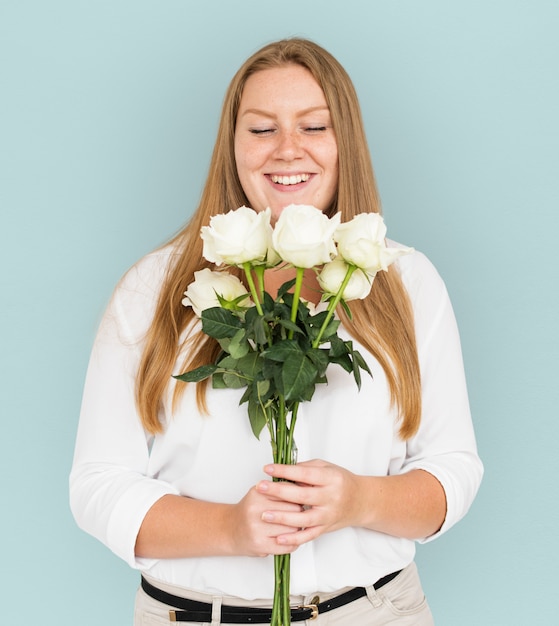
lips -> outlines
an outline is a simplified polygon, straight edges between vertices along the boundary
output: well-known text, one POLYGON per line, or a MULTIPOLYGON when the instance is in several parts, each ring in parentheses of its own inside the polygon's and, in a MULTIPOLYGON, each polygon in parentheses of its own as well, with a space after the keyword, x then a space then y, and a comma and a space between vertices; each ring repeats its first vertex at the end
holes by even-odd
POLYGON ((310 177, 310 173, 303 173, 305 174, 283 175, 271 175, 270 178, 273 183, 278 184, 285 186, 289 186, 299 184, 308 181, 310 177))

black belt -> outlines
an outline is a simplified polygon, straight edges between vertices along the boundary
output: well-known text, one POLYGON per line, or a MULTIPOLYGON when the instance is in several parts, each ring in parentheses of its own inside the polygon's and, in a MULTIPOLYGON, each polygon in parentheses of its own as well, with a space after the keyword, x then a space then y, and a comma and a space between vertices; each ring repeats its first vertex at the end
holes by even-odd
MULTIPOLYGON (((189 599, 173 595, 155 587, 142 576, 141 585, 145 593, 157 601, 182 610, 169 610, 169 617, 171 622, 203 622, 212 623, 212 604, 189 599)), ((362 587, 356 587, 327 601, 314 603, 291 609, 291 621, 301 621, 315 618, 320 614, 341 607, 366 595, 366 589, 362 587)), ((221 605, 221 622, 231 624, 263 624, 271 622, 272 610, 265 608, 243 607, 221 605)), ((379 589, 391 581, 399 574, 401 570, 380 578, 372 587, 379 589)))

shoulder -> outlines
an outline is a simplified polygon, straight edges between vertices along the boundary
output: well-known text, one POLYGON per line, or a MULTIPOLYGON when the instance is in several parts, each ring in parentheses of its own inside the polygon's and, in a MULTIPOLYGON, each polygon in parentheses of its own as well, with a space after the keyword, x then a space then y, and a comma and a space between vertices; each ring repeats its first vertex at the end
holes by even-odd
MULTIPOLYGON (((410 248, 411 252, 398 258, 395 263, 403 282, 412 298, 417 292, 428 288, 441 289, 445 289, 444 282, 436 268, 423 252, 410 248)), ((402 244, 388 239, 385 244, 390 248, 407 248, 402 244)))
POLYGON ((148 254, 135 263, 124 275, 116 286, 115 293, 124 294, 129 293, 133 294, 138 293, 146 296, 157 297, 160 288, 169 268, 178 254, 177 248, 171 245, 167 245, 148 254))
MULTIPOLYGON (((429 300, 435 299, 439 301, 442 296, 446 297, 446 287, 439 273, 427 256, 418 250, 412 249, 411 253, 398 258, 395 264, 399 272, 405 287, 413 303, 426 298, 429 300)), ((387 240, 387 246, 394 248, 405 248, 406 246, 391 240, 387 240)))
MULTIPOLYGON (((428 346, 435 335, 449 338, 450 328, 454 334, 456 325, 452 306, 446 286, 438 271, 425 254, 415 250, 411 253, 400 257, 396 262, 402 281, 410 299, 414 314, 417 344, 420 349, 428 346)), ((400 246, 401 245, 391 241, 388 245, 400 246)))
POLYGON ((149 326, 153 317, 161 288, 165 280, 168 270, 172 265, 178 254, 174 246, 169 245, 152 252, 143 257, 126 272, 117 285, 114 291, 105 318, 110 318, 118 324, 121 334, 127 335, 129 340, 136 340, 143 335, 149 326))

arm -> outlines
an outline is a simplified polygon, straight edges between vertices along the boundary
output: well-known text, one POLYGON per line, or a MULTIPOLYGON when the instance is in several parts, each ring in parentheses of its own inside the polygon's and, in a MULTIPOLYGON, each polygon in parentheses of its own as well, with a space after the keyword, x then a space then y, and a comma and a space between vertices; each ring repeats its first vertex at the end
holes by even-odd
POLYGON ((300 511, 300 506, 286 502, 273 502, 268 495, 259 493, 254 487, 238 504, 226 504, 203 501, 175 495, 164 496, 153 505, 145 516, 136 540, 135 553, 137 557, 152 558, 182 558, 208 556, 265 556, 269 554, 285 554, 293 551, 297 545, 278 542, 275 538, 291 533, 293 529, 280 523, 268 523, 263 520, 264 512, 272 507, 281 513, 300 511))

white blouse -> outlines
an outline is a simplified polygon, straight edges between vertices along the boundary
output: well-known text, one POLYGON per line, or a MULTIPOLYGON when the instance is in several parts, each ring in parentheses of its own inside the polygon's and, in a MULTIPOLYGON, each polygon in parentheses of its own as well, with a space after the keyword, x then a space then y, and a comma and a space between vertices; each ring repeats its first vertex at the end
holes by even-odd
MULTIPOLYGON (((189 385, 174 415, 169 408, 175 381, 171 379, 161 415, 166 430, 155 438, 144 431, 134 405, 135 376, 142 350, 142 341, 152 317, 160 285, 174 249, 168 247, 147 255, 126 274, 116 289, 101 324, 94 346, 87 374, 70 485, 71 508, 78 524, 131 565, 159 580, 198 591, 247 598, 271 598, 273 587, 273 557, 218 557, 171 559, 142 559, 134 557, 135 542, 142 520, 152 505, 165 494, 177 494, 214 502, 237 503, 258 480, 268 478, 261 469, 273 459, 266 429, 257 441, 250 428, 246 404, 238 406, 243 390, 208 389, 209 415, 200 415, 196 407, 194 385, 189 385)), ((422 380, 422 421, 418 433, 408 441, 401 441, 384 371, 377 362, 355 339, 354 344, 367 360, 374 377, 364 374, 360 392, 351 375, 335 365, 327 370, 328 384, 319 386, 311 402, 301 404, 295 434, 299 461, 319 458, 340 465, 357 474, 385 476, 422 468, 437 477, 446 492, 447 510, 444 525, 435 536, 418 539, 421 543, 442 534, 465 515, 477 492, 484 469, 477 453, 469 407, 458 332, 446 288, 432 264, 418 251, 401 258, 396 262, 413 304, 422 380)), ((413 561, 415 550, 414 541, 351 526, 325 535, 298 548, 291 556, 291 590, 293 594, 333 591, 348 586, 365 586, 413 561)), ((349 338, 342 328, 339 336, 349 338)))

